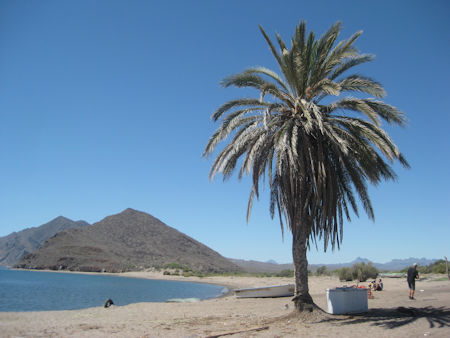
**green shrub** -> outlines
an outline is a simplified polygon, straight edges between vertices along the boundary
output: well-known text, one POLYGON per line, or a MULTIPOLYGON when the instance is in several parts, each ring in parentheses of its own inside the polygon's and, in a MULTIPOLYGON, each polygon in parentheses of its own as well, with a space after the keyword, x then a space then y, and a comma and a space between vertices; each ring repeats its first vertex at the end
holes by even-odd
POLYGON ((345 267, 338 270, 338 276, 341 281, 346 281, 359 280, 360 282, 364 282, 368 279, 375 279, 379 273, 378 269, 372 265, 371 261, 367 264, 363 263, 356 264, 351 267, 345 267))
MULTIPOLYGON (((442 260, 442 259, 437 261, 426 266, 418 266, 417 269, 420 275, 421 274, 427 274, 431 273, 438 274, 445 274, 446 272, 446 264, 445 260, 442 260)), ((410 267, 407 267, 403 269, 402 268, 401 272, 406 273, 407 271, 410 267)))
POLYGON ((277 277, 293 277, 294 275, 294 271, 289 269, 285 269, 287 270, 283 270, 276 274, 277 277))
POLYGON ((378 276, 379 272, 377 268, 373 266, 371 262, 367 264, 363 263, 353 265, 352 270, 353 280, 357 279, 361 282, 365 282, 368 279, 374 279, 378 276))
POLYGON ((178 263, 167 263, 169 264, 165 264, 163 267, 167 269, 179 269, 184 271, 185 269, 189 269, 188 268, 178 263))
POLYGON ((328 270, 327 272, 327 268, 325 265, 320 267, 316 270, 316 275, 318 276, 329 275, 328 270))
POLYGON ((285 269, 287 270, 283 270, 277 273, 273 272, 267 272, 249 273, 245 273, 246 276, 254 276, 259 278, 272 277, 293 277, 294 275, 294 271, 289 269, 285 269))
POLYGON ((352 281, 353 279, 352 269, 347 267, 344 267, 338 270, 338 276, 341 281, 352 281))
POLYGON ((207 276, 207 275, 201 272, 197 271, 187 271, 183 272, 182 276, 185 277, 197 277, 202 278, 207 276))
POLYGON ((431 271, 432 273, 439 274, 445 274, 446 272, 446 262, 443 260, 439 260, 430 265, 431 271))

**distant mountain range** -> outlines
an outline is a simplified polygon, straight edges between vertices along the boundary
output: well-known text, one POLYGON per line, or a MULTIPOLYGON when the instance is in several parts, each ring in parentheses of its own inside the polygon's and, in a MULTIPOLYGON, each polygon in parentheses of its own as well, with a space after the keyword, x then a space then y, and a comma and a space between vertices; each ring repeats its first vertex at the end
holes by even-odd
MULTIPOLYGON (((267 262, 263 262, 248 260, 233 259, 229 258, 230 261, 247 271, 253 273, 277 273, 283 270, 293 270, 293 264, 277 264, 275 261, 271 260, 267 262)), ((398 271, 415 263, 423 266, 428 265, 438 260, 437 259, 415 258, 411 258, 405 259, 394 259, 386 263, 381 263, 371 262, 378 269, 382 271, 398 271)), ((314 271, 322 266, 326 266, 329 271, 340 269, 340 268, 352 266, 359 263, 369 263, 370 259, 358 257, 354 260, 346 263, 332 264, 310 264, 307 269, 314 271)))
POLYGON ((15 265, 19 268, 88 271, 98 272, 102 271, 111 272, 132 271, 141 270, 152 267, 162 267, 173 262, 199 272, 238 272, 242 269, 203 244, 168 226, 151 215, 131 209, 127 209, 121 213, 110 216, 88 227, 66 230, 58 233, 47 241, 35 251, 26 255, 15 265))
POLYGON ((71 228, 80 228, 89 226, 89 223, 82 221, 73 221, 67 218, 60 216, 47 223, 37 227, 28 228, 18 232, 14 232, 4 237, 0 237, 0 266, 12 266, 18 262, 24 255, 34 251, 49 238, 61 231, 71 228))
MULTIPOLYGON (((382 271, 397 271, 401 270, 406 267, 410 266, 416 263, 422 266, 428 265, 438 260, 437 259, 415 258, 411 257, 406 259, 394 259, 386 263, 380 263, 372 262, 373 265, 378 269, 382 271)), ((357 257, 354 261, 348 263, 340 264, 321 264, 326 265, 328 270, 334 270, 340 268, 340 267, 351 266, 355 264, 364 262, 367 263, 371 262, 366 258, 357 257)), ((322 266, 318 264, 316 268, 322 266)))
POLYGON ((293 264, 279 264, 272 260, 266 262, 262 262, 253 260, 247 260, 228 258, 230 261, 239 266, 246 271, 250 273, 277 273, 283 270, 293 270, 293 264))

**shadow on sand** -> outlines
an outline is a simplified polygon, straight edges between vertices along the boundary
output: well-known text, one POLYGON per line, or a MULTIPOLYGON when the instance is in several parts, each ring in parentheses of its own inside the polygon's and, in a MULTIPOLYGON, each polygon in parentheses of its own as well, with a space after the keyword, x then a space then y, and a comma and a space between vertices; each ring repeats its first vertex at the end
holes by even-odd
POLYGON ((370 309, 367 313, 344 316, 328 317, 320 321, 340 325, 347 325, 371 322, 371 325, 392 329, 400 327, 411 323, 421 318, 424 318, 428 321, 430 328, 439 327, 446 327, 450 326, 450 309, 445 307, 440 307, 436 308, 429 306, 426 307, 418 308, 407 307, 409 308, 402 307, 386 309, 378 308, 370 309))

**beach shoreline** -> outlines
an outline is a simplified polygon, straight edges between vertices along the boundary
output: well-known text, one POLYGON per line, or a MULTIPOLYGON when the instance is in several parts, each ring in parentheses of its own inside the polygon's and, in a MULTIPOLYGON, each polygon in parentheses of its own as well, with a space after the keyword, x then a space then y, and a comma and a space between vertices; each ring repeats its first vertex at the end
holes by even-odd
MULTIPOLYGON (((232 294, 232 289, 293 283, 293 279, 284 277, 225 276, 201 277, 187 277, 167 275, 154 271, 111 274, 116 276, 206 283, 225 286, 230 290, 226 296, 193 303, 138 303, 122 306, 113 306, 109 308, 97 307, 80 310, 33 312, 0 312, 0 337, 34 337, 39 336, 56 337, 203 337, 226 334, 232 337, 303 337, 326 336, 357 337, 362 336, 383 337, 387 336, 404 337, 424 337, 422 336, 445 337, 450 336, 450 281, 421 280, 417 282, 417 301, 408 300, 406 281, 402 278, 397 279, 389 278, 384 279, 384 291, 374 293, 374 299, 369 299, 369 312, 365 314, 347 315, 328 315, 319 319, 303 322, 292 315, 294 307, 290 297, 278 298, 238 299, 232 294), (412 312, 402 313, 399 309, 406 309, 412 312)), ((326 289, 353 284, 340 282, 336 277, 313 277, 309 281, 311 295, 318 306, 326 311, 326 289)))

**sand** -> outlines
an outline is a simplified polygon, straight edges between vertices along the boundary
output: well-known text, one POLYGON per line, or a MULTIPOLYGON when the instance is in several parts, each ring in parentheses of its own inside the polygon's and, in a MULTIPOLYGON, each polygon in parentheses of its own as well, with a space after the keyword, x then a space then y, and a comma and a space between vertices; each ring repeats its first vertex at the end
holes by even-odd
MULTIPOLYGON (((290 298, 252 299, 238 299, 231 293, 224 297, 193 303, 140 303, 124 306, 98 307, 81 310, 38 312, 0 312, 0 337, 203 337, 214 336, 237 337, 443 337, 450 337, 450 282, 446 280, 435 280, 427 278, 416 283, 416 300, 409 300, 407 287, 405 279, 384 278, 384 291, 374 293, 374 299, 369 299, 369 312, 358 315, 335 315, 323 314, 317 311, 309 317, 300 319, 296 316, 290 298)), ((167 276, 154 272, 136 272, 122 274, 122 276, 190 281, 219 284, 235 288, 293 283, 292 278, 222 277, 205 277, 207 278, 167 276)), ((326 289, 345 285, 335 277, 310 277, 310 292, 318 306, 326 310, 326 289)))

